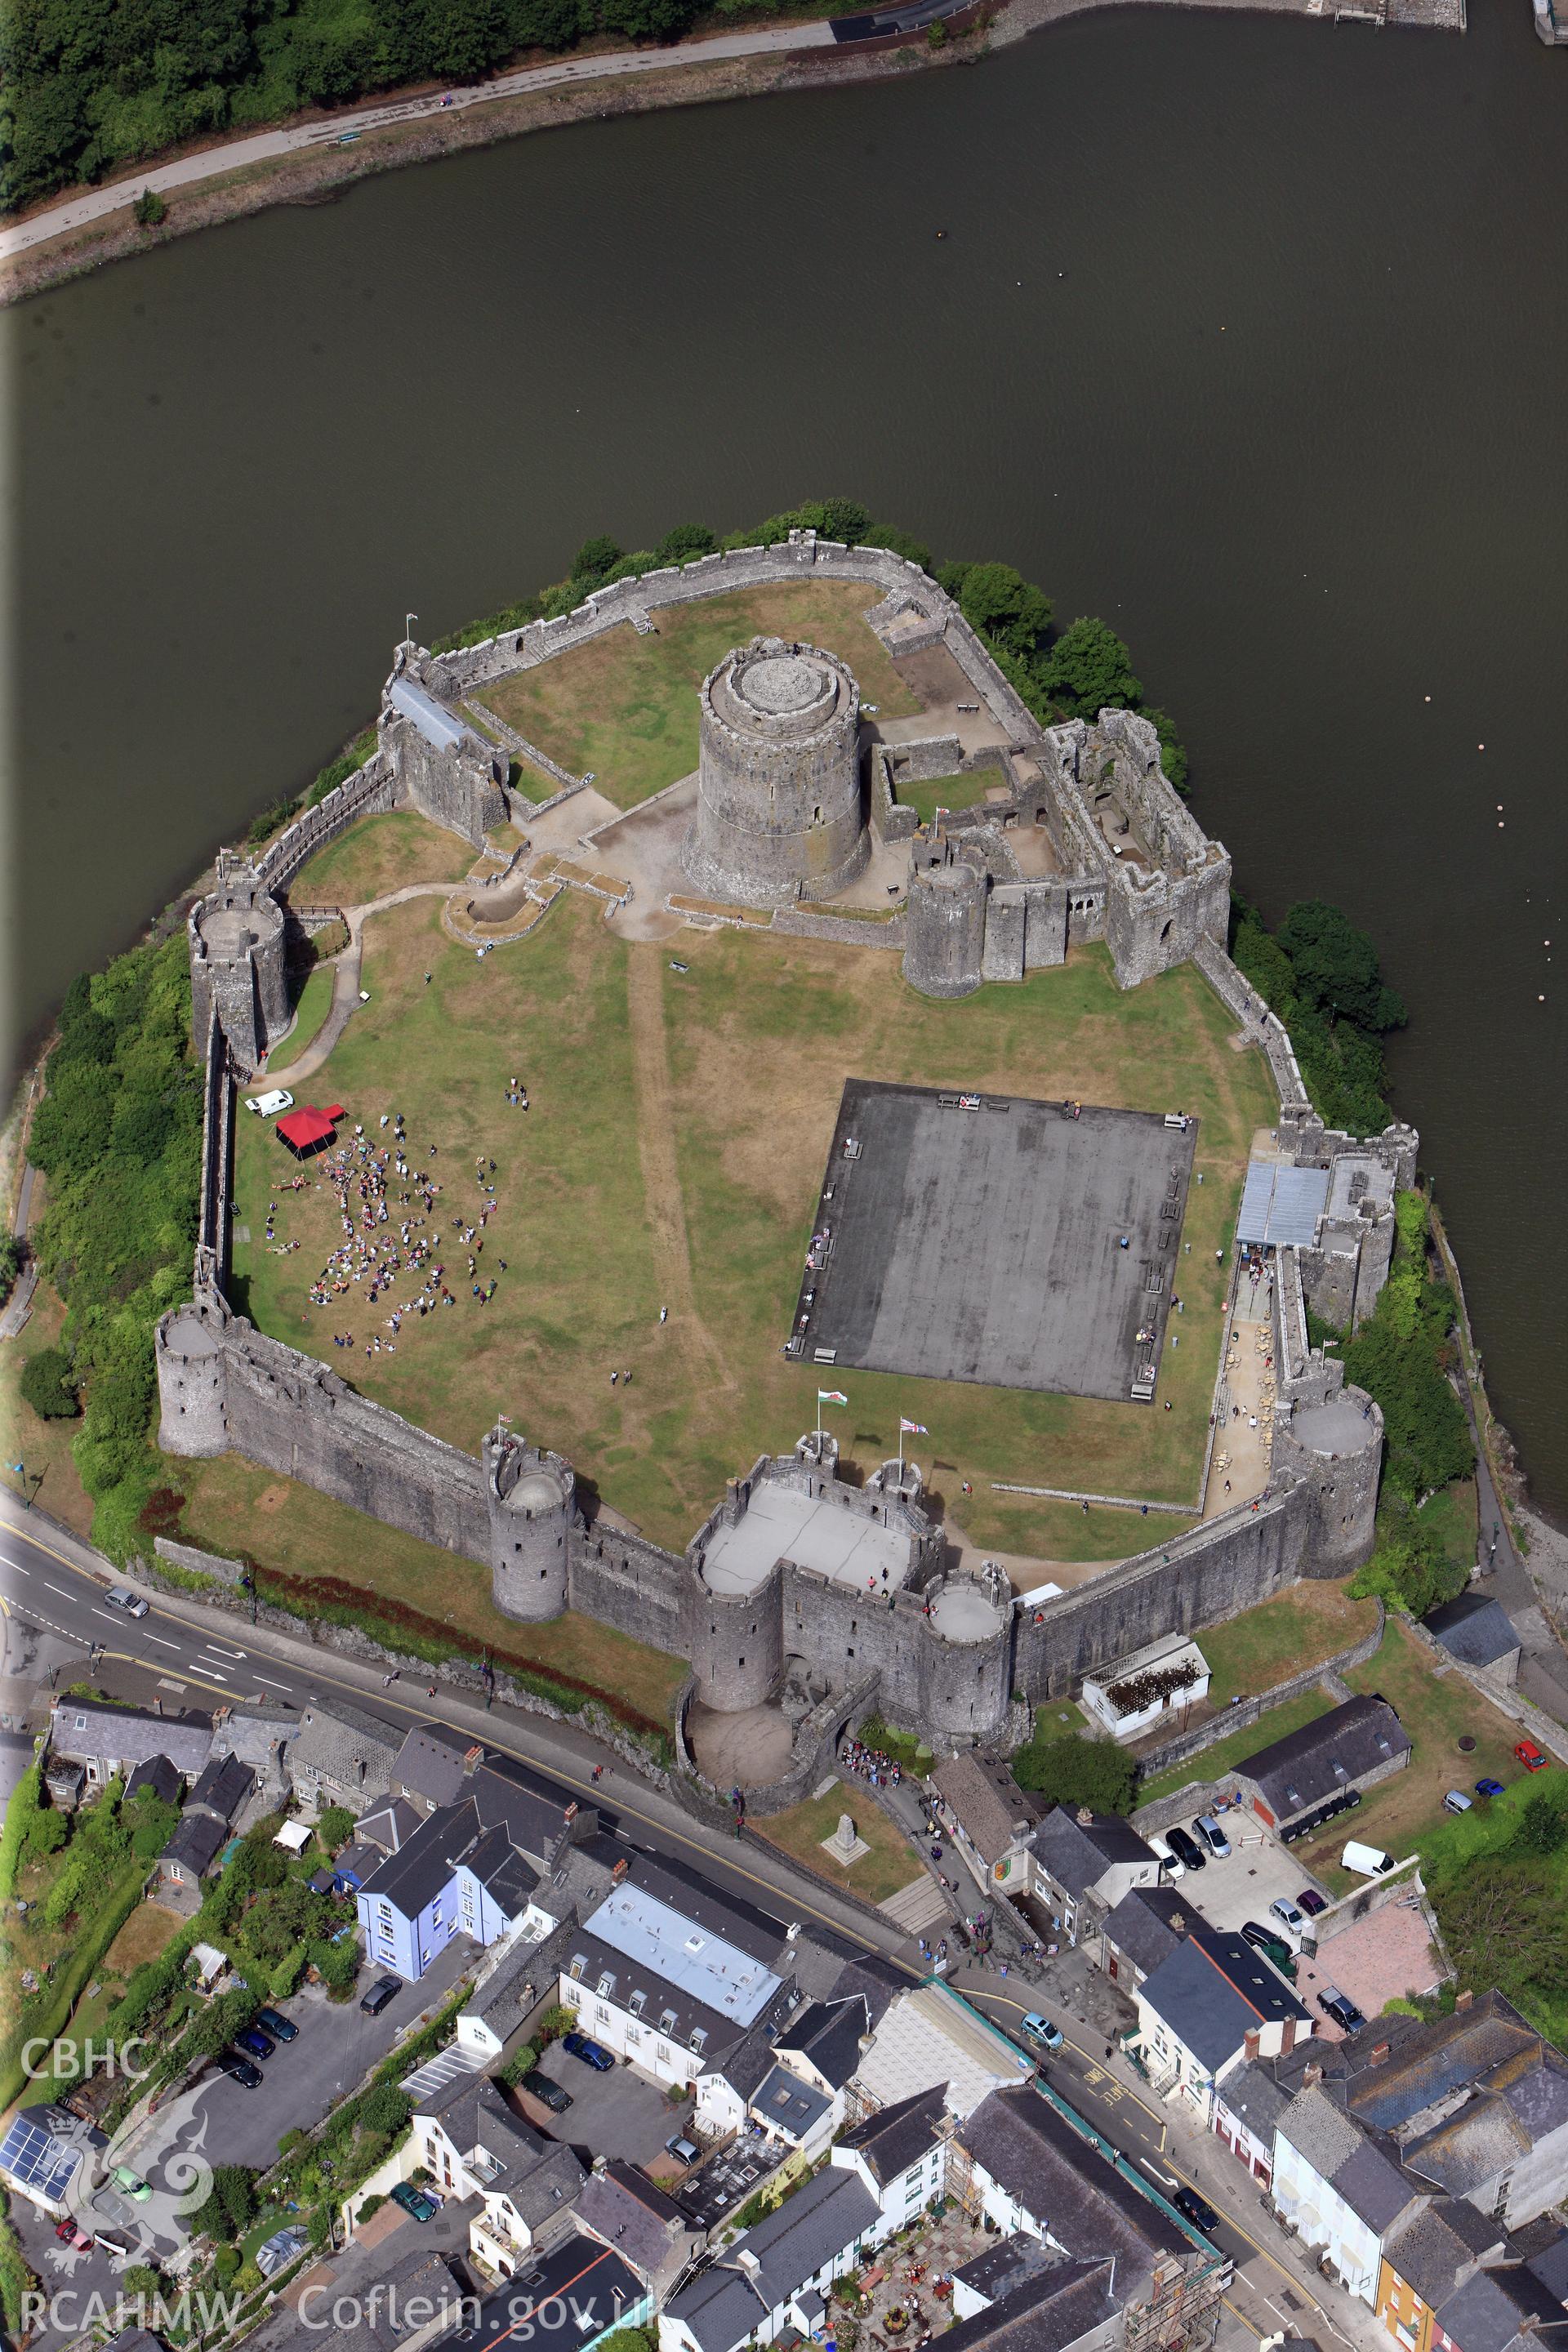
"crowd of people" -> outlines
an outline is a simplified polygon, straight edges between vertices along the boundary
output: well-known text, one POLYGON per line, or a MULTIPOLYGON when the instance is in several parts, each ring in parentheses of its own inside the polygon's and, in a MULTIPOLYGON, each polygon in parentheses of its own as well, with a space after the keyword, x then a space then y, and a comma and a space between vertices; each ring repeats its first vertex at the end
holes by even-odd
POLYGON ((840 1761, 845 1769, 876 1786, 898 1786, 901 1784, 903 1768, 897 1759, 850 1736, 846 1739, 840 1749, 840 1761))
MULTIPOLYGON (((439 1147, 429 1145, 424 1165, 415 1166, 405 1118, 389 1112, 379 1120, 386 1140, 356 1123, 353 1136, 320 1160, 314 1186, 326 1185, 335 1196, 342 1238, 306 1293, 314 1307, 358 1303, 376 1310, 384 1328, 358 1342, 353 1330, 331 1333, 334 1348, 354 1350, 362 1344, 367 1358, 395 1352, 405 1322, 458 1306, 444 1254, 465 1252, 471 1301, 488 1307, 508 1266, 499 1256, 488 1279, 479 1271, 488 1224, 500 1209, 496 1160, 482 1154, 476 1157, 474 1204, 446 1218, 446 1187, 430 1170, 439 1147)), ((299 1240, 278 1240, 279 1194, 305 1192, 312 1181, 302 1171, 277 1188, 267 1211, 267 1242, 278 1255, 300 1249, 299 1240)))

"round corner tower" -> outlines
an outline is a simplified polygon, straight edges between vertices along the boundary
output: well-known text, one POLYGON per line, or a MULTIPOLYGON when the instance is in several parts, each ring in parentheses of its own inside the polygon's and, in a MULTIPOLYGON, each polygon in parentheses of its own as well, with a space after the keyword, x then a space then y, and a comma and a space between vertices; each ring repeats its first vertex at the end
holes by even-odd
POLYGON ((699 786, 696 812, 683 855, 688 877, 706 894, 742 903, 770 907, 830 897, 851 882, 869 858, 869 841, 863 817, 858 754, 859 690, 847 667, 832 652, 780 639, 758 638, 729 654, 704 680, 700 690, 699 786))
POLYGON ((231 852, 218 852, 216 887, 192 909, 186 924, 192 989, 193 1029, 198 1051, 205 1051, 214 1011, 237 1063, 247 1073, 254 1071, 289 1025, 285 915, 254 866, 231 852))
POLYGON ((988 880, 984 866, 956 853, 945 835, 924 853, 917 849, 911 863, 902 971, 905 979, 920 992, 931 997, 951 999, 974 992, 982 982, 988 880))
POLYGON ((570 1538, 575 1516, 574 1474, 564 1458, 530 1444, 500 1426, 487 1434, 480 1449, 490 1530, 493 1599, 500 1611, 521 1622, 540 1622, 560 1616, 569 1605, 570 1538))
POLYGON ((1384 1433, 1381 1409, 1361 1391, 1349 1385, 1322 1402, 1299 1404, 1276 1422, 1271 1465, 1277 1470, 1296 1472, 1312 1494, 1310 1531, 1300 1573, 1312 1578, 1338 1578, 1352 1572, 1369 1558, 1373 1550, 1384 1433))
POLYGON ((189 1458, 214 1458, 228 1450, 225 1318, 220 1304, 199 1296, 164 1314, 155 1330, 155 1359, 160 1401, 158 1447, 164 1454, 189 1458))

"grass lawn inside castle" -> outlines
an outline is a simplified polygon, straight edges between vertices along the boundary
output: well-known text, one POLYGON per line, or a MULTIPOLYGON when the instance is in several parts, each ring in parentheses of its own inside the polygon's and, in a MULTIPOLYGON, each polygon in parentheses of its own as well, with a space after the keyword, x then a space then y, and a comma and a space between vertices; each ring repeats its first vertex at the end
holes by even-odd
MULTIPOLYGON (((847 1458, 866 1470, 897 1448, 900 1411, 930 1430, 911 1446, 948 1520, 977 1548, 1069 1563, 1118 1559, 1174 1533, 1184 1520, 992 1493, 993 1479, 1184 1502, 1196 1495, 1219 1349, 1222 1271, 1251 1136, 1275 1108, 1262 1056, 1232 1048, 1233 1022, 1190 964, 1121 992, 1101 947, 1075 951, 1066 966, 949 1004, 916 994, 890 954, 764 933, 681 933, 677 973, 667 947, 623 944, 591 901, 568 891, 528 940, 480 961, 442 931, 438 898, 413 899, 367 919, 363 982, 370 996, 305 1097, 347 1107, 340 1137, 389 1142, 382 1114, 403 1115, 410 1170, 441 1183, 429 1225, 456 1305, 405 1318, 393 1352, 363 1352, 422 1277, 402 1274, 374 1307, 363 1284, 319 1307, 307 1295, 343 1237, 335 1197, 312 1162, 298 1171, 269 1123, 240 1112, 236 1139, 234 1299, 265 1331, 318 1356, 378 1401, 472 1453, 499 1409, 531 1439, 565 1454, 604 1503, 676 1549, 760 1451, 786 1451, 815 1419, 816 1381, 846 1389, 849 1409, 826 1412, 847 1458), (1151 1407, 856 1371, 826 1375, 782 1355, 845 1074, 1194 1114, 1202 1120, 1176 1279, 1185 1305, 1151 1407), (456 1215, 478 1216, 477 1158, 497 1202, 475 1260, 490 1303, 475 1300, 456 1215), (513 1076, 529 1089, 527 1111, 508 1103, 513 1076)), ((217 1549, 272 1551, 234 1463, 178 1465, 191 1532, 217 1549)), ((320 1559, 293 1554, 289 1566, 347 1573, 375 1587, 393 1538, 345 1514, 364 1534, 355 1557, 322 1528, 320 1559)), ((450 1601, 393 1571, 387 1582, 438 1616, 450 1601)), ((402 1214, 395 1184, 378 1240, 395 1239, 402 1214)), ((414 1546, 446 1581, 454 1564, 414 1546)))

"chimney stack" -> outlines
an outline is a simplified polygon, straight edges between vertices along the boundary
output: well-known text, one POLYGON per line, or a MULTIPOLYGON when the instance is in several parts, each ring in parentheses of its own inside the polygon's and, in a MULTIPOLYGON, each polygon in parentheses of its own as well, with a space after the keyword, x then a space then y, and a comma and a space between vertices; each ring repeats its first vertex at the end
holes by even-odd
POLYGON ((1385 2063, 1390 2054, 1390 2044, 1386 2042, 1383 2042, 1373 2047, 1368 2056, 1368 2064, 1373 2067, 1377 2067, 1385 2063))
POLYGON ((1323 2067, 1315 2062, 1307 2065, 1303 2072, 1302 2081, 1303 2088, 1311 2088, 1321 2083, 1323 2075, 1323 2067))
POLYGON ((1457 2012, 1468 2011, 1472 2005, 1474 1998, 1473 1990, 1467 1988, 1457 1993, 1454 2006, 1457 2012))

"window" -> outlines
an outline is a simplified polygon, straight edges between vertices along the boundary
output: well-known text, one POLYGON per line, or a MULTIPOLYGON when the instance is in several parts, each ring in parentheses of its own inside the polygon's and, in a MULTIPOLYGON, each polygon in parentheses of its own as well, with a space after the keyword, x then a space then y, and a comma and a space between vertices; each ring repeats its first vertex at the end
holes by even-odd
POLYGON ((607 1971, 599 1978, 596 1987, 596 1992, 602 1999, 609 1997, 613 1991, 616 1980, 613 1973, 607 1971))
MULTIPOLYGON (((586 1964, 584 1956, 577 1955, 571 1961, 569 1974, 572 1979, 580 1980, 584 1976, 586 1964)), ((569 1994, 569 1998, 576 1997, 569 1994)))
POLYGON ((640 2017, 646 2005, 647 1998, 646 1990, 637 1990, 631 1994, 627 2005, 631 2014, 635 2017, 640 2017))

